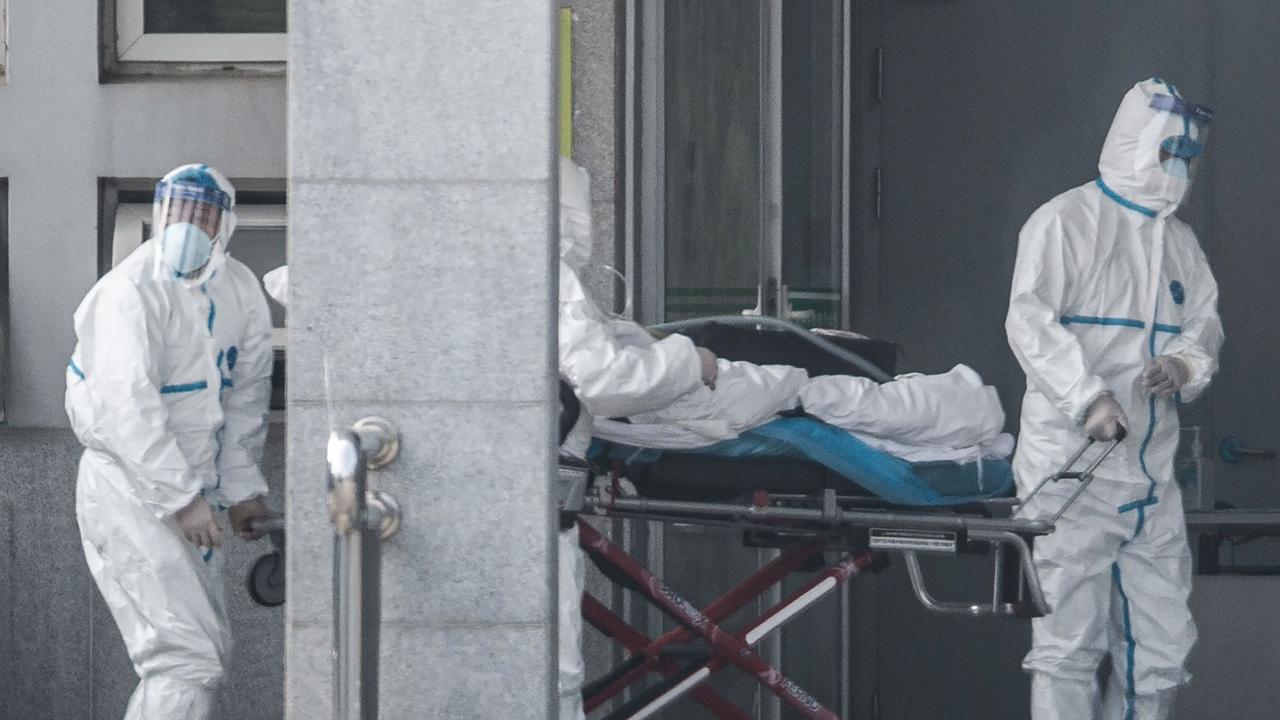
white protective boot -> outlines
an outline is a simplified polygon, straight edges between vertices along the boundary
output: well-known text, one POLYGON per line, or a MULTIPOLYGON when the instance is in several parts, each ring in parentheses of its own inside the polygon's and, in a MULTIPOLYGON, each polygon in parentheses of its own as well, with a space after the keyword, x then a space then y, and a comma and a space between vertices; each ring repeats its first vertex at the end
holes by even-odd
POLYGON ((1032 674, 1031 695, 1031 720, 1091 720, 1098 717, 1099 705, 1099 692, 1096 682, 1065 679, 1038 672, 1032 674))
POLYGON ((559 680, 560 720, 585 720, 581 691, 585 677, 585 666, 582 648, 583 624, 581 613, 581 600, 585 585, 585 570, 584 555, 579 545, 579 534, 576 524, 570 529, 559 533, 558 559, 559 591, 559 680))

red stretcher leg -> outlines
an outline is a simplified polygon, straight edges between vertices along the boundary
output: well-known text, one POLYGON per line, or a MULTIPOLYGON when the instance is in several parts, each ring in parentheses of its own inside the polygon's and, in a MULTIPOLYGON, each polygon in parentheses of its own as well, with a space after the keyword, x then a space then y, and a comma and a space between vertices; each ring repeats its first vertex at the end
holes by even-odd
MULTIPOLYGON (((583 595, 583 615, 588 622, 623 645, 627 650, 637 655, 642 653, 653 643, 648 637, 637 631, 592 596, 583 595)), ((656 671, 670 677, 680 670, 674 663, 646 660, 646 662, 612 683, 586 700, 585 711, 590 713, 626 688, 643 678, 650 672, 656 671)), ((710 687, 700 685, 690 690, 692 698, 721 720, 752 720, 752 716, 739 708, 710 687)))
MULTIPOLYGON (((763 685, 805 716, 814 720, 839 720, 838 716, 770 665, 742 639, 720 627, 717 623, 669 588, 589 525, 580 521, 579 525, 582 547, 592 554, 603 558, 627 575, 650 601, 688 629, 708 642, 716 656, 730 662, 754 677, 763 685)), ((689 679, 696 681, 699 675, 705 679, 704 670, 689 679)))

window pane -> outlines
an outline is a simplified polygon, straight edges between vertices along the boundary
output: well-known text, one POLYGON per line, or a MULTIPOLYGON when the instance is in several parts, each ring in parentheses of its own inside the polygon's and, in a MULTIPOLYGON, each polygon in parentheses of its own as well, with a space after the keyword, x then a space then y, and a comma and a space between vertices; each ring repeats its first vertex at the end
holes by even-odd
POLYGON ((783 8, 783 225, 783 278, 788 287, 792 319, 808 326, 840 327, 842 277, 840 205, 841 161, 841 78, 838 72, 841 43, 838 5, 828 0, 784 4, 783 8))
POLYGON ((739 0, 668 0, 665 6, 666 90, 665 139, 665 243, 666 315, 669 320, 715 314, 736 314, 756 306, 760 272, 760 43, 760 13, 757 5, 739 0))
MULTIPOLYGON (((264 274, 286 263, 286 229, 282 227, 262 228, 242 227, 236 229, 229 245, 229 252, 236 259, 248 266, 261 284, 261 279, 264 274)), ((285 328, 285 310, 277 303, 269 300, 272 316, 272 326, 278 328, 285 328)))
MULTIPOLYGON (((286 0, 144 0, 144 32, 148 34, 194 33, 286 33, 286 0)), ((116 0, 122 3, 128 0, 116 0)))

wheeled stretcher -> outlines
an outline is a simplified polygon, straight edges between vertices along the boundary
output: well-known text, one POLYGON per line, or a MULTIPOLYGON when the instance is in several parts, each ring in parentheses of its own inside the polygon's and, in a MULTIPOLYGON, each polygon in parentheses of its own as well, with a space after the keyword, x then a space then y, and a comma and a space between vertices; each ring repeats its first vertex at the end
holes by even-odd
MULTIPOLYGON (((645 718, 688 694, 717 718, 739 720, 752 717, 705 684, 710 675, 725 666, 736 666, 805 717, 834 719, 839 717, 773 667, 754 649, 761 640, 840 587, 853 575, 882 568, 891 553, 903 557, 917 598, 930 611, 967 616, 1037 617, 1050 612, 1031 561, 1034 538, 1047 534, 1078 492, 1051 517, 1024 517, 1012 491, 1012 475, 1005 460, 910 465, 865 446, 847 434, 806 417, 782 418, 737 441, 709 451, 661 452, 596 444, 589 464, 563 459, 560 470, 562 518, 577 521, 583 549, 605 575, 673 620, 677 628, 655 639, 641 632, 587 593, 582 601, 584 620, 628 650, 629 659, 583 689, 588 713, 651 675, 660 677, 606 716, 611 720, 645 718), (778 556, 704 608, 695 607, 581 518, 592 515, 623 519, 718 526, 741 531, 747 544, 780 549, 778 556), (943 601, 929 592, 920 561, 922 552, 942 556, 985 554, 992 558, 993 582, 983 600, 943 601), (744 626, 731 630, 721 623, 794 572, 811 572, 809 582, 744 626)), ((883 382, 891 379, 882 356, 878 365, 846 347, 785 322, 763 318, 729 317, 659 326, 656 331, 683 331, 722 356, 756 362, 787 362, 811 371, 863 375, 883 382), (777 357, 779 344, 792 346, 791 357, 777 357), (757 346, 765 357, 751 356, 757 346)), ((1091 453, 1088 443, 1049 482, 1076 481, 1081 492, 1113 446, 1091 453), (1069 469, 1091 454, 1083 471, 1069 469)))

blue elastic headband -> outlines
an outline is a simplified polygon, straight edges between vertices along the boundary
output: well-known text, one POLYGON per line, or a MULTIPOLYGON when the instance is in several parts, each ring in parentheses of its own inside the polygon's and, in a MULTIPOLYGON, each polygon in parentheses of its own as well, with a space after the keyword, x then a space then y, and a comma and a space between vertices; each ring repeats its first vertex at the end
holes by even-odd
POLYGON ((231 200, 228 194, 216 188, 211 188, 185 181, 162 181, 156 185, 154 198, 156 202, 178 200, 200 202, 216 206, 227 212, 231 209, 231 200))
POLYGON ((1211 124, 1215 112, 1209 108, 1189 102, 1166 94, 1157 93, 1152 96, 1149 106, 1154 109, 1178 115, 1206 126, 1211 124))

